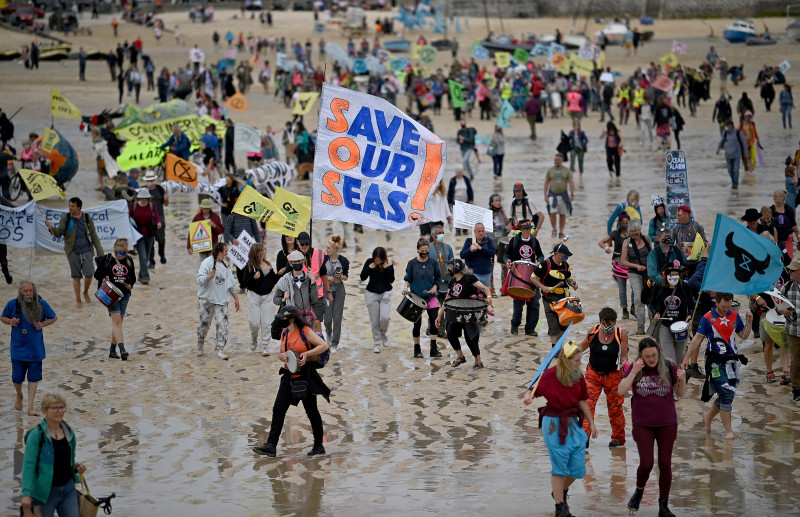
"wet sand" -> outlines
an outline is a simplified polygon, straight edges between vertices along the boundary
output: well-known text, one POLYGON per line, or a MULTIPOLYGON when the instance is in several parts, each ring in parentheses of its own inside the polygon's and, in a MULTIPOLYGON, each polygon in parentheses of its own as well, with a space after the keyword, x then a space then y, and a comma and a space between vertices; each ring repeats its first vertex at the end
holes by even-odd
MULTIPOLYGON (((11 249, 8 257, 16 284, 29 273, 60 319, 45 331, 48 356, 39 393, 55 391, 65 394, 69 408, 66 419, 78 433, 78 460, 90 466, 87 475, 94 496, 115 492, 114 515, 303 515, 442 514, 456 509, 477 514, 552 515, 548 457, 537 426, 536 406, 524 407, 519 396, 550 347, 546 337, 508 336, 511 300, 497 299, 494 318, 481 337, 485 370, 449 366, 455 354, 448 346, 442 359, 412 360, 411 325, 394 313, 390 329, 391 346, 374 355, 358 272, 378 240, 370 229, 343 253, 352 261, 340 351, 321 373, 333 392, 330 404, 319 402, 325 426, 327 456, 307 458, 312 436, 303 410, 290 408, 276 459, 257 457, 249 448, 266 440, 278 380, 277 343, 271 343, 272 357, 250 356, 246 311, 231 314, 230 361, 195 356, 197 258, 185 255, 185 234, 197 201, 175 196, 167 210, 167 262, 151 272, 151 285, 135 288, 125 325, 129 362, 107 359, 111 323, 99 302, 76 310, 64 257, 11 249)), ((761 345, 749 339, 742 348, 751 360, 734 404, 735 441, 726 441, 718 420, 708 438, 702 428, 699 380, 692 380, 685 398, 678 403, 680 426, 673 461, 674 479, 670 504, 678 515, 788 515, 797 513, 800 429, 787 387, 765 383, 761 345)), ((631 187, 640 190, 646 221, 651 217, 650 195, 664 192, 663 155, 641 149, 633 122, 621 129, 629 151, 623 159, 621 186, 608 181, 597 114, 583 122, 590 140, 583 186, 576 191, 575 214, 566 222, 573 267, 586 317, 573 336, 584 336, 605 304, 617 308, 617 286, 611 278, 609 259, 595 244, 604 234, 607 215, 631 187)), ((716 212, 738 218, 746 208, 770 204, 772 190, 783 187, 783 159, 794 151, 798 133, 782 130, 778 110, 765 114, 762 103, 756 102, 756 120, 770 167, 758 169, 757 182, 732 193, 723 159, 713 154, 719 135, 711 120, 712 102, 702 104, 682 132, 694 209, 710 237, 716 212)), ((89 62, 87 83, 77 82, 77 62, 43 63, 39 72, 27 72, 19 63, 0 63, 1 106, 9 113, 25 105, 15 121, 18 138, 49 123, 49 89, 52 85, 86 112, 115 106, 117 93, 104 62, 89 62)), ((596 411, 599 435, 587 454, 587 476, 570 489, 570 505, 575 515, 623 515, 634 486, 638 455, 629 431, 627 447, 609 451, 610 427, 602 398, 596 411)), ((743 47, 706 39, 708 29, 699 21, 672 21, 655 24, 656 40, 644 47, 636 61, 625 58, 623 49, 610 48, 607 64, 626 73, 666 53, 674 37, 688 46, 687 64, 697 64, 712 43, 732 63, 745 62, 748 79, 732 91, 735 102, 743 90, 757 100, 752 84, 759 65, 781 61, 800 47, 783 42, 768 48, 743 47)), ((537 129, 539 140, 531 145, 525 120, 512 118, 502 184, 494 184, 486 156, 474 183, 476 203, 485 206, 492 191, 500 191, 507 207, 514 181, 523 181, 534 203, 541 206, 543 175, 551 163, 560 130, 569 129, 569 119, 548 120, 537 129)), ((223 50, 211 50, 211 31, 310 37, 310 13, 275 13, 275 30, 261 30, 256 22, 229 19, 234 12, 219 10, 214 25, 191 25, 183 14, 167 14, 167 28, 180 22, 185 44, 178 49, 168 34, 156 48, 149 30, 121 24, 119 42, 141 35, 158 68, 184 65, 193 42, 200 43, 209 59, 221 58, 223 50)), ((0 415, 0 452, 3 458, 0 488, 11 495, 2 506, 11 513, 19 502, 23 433, 39 421, 12 410, 13 388, 6 383, 6 409, 0 415)), ((90 141, 70 120, 58 119, 54 122, 80 153, 82 168, 66 193, 82 197, 86 206, 100 205, 90 141)), ((236 118, 252 125, 281 127, 289 112, 255 90, 247 98, 253 107, 236 118)), ((393 234, 388 246, 401 271, 413 253, 416 231, 393 234)), ((451 150, 446 179, 457 167, 454 121, 448 111, 433 119, 437 134, 447 139, 451 150)), ((114 46, 108 15, 101 17, 92 37, 80 36, 73 41, 87 48, 114 46)), ((506 20, 507 30, 544 32, 554 26, 553 20, 506 20)), ((640 513, 657 513, 657 477, 652 473, 640 513)), ((484 35, 483 20, 471 19, 468 33, 460 36, 463 58, 471 41, 484 35)), ((489 137, 493 122, 479 122, 476 111, 470 124, 489 137)), ((8 358, 8 327, 0 327, 0 354, 8 358)), ((313 226, 316 243, 329 233, 325 222, 313 226)), ((549 224, 542 230, 542 248, 553 247, 549 224)), ((9 48, 29 39, 3 33, 9 48)), ((278 250, 278 237, 269 235, 269 258, 278 250)), ((0 375, 9 382, 10 363, 0 361, 0 375)), ((458 250, 464 241, 448 232, 446 240, 458 250)), ((297 182, 289 188, 308 193, 308 182, 297 182)), ((10 285, 1 287, 7 301, 17 293, 10 285)), ((619 322, 628 331, 636 330, 633 320, 619 322)), ((324 39, 343 43, 336 30, 324 39)), ((400 302, 398 277, 392 305, 400 302)), ((768 20, 774 33, 783 20, 768 20)), ((713 21, 718 36, 726 22, 713 21)), ((787 75, 796 84, 798 67, 787 75)), ((566 32, 570 21, 555 21, 566 32)), ((143 106, 153 97, 142 91, 143 106)), ((543 318, 537 330, 547 334, 543 318)))

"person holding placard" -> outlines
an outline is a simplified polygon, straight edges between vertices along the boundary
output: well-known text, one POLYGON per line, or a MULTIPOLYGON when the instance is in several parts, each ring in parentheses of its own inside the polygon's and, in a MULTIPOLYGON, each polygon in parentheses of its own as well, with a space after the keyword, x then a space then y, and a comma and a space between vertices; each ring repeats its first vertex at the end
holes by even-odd
MULTIPOLYGON (((259 243, 262 241, 259 227, 257 221, 248 217, 232 211, 227 217, 224 230, 225 240, 235 246, 239 245, 238 237, 242 231, 246 231, 253 239, 254 241, 259 243)), ((240 288, 240 294, 243 294, 245 289, 244 284, 244 270, 237 267, 236 274, 240 288)))
POLYGON ((199 323, 197 329, 197 356, 204 356, 204 342, 213 317, 216 324, 216 348, 217 355, 220 359, 227 360, 228 356, 224 351, 228 338, 228 298, 231 294, 234 298, 236 311, 240 311, 240 303, 233 274, 224 261, 228 253, 228 245, 219 241, 212 250, 212 256, 204 259, 200 266, 197 277, 198 288, 198 297, 199 323))
MULTIPOLYGON (((224 228, 219 215, 213 211, 213 203, 210 198, 201 200, 197 214, 193 217, 192 222, 208 220, 211 230, 210 234, 212 247, 217 244, 219 237, 223 234, 224 228)), ((193 253, 191 246, 191 234, 187 238, 187 250, 189 254, 193 253)), ((207 258, 212 253, 209 251, 198 253, 203 259, 207 258)))

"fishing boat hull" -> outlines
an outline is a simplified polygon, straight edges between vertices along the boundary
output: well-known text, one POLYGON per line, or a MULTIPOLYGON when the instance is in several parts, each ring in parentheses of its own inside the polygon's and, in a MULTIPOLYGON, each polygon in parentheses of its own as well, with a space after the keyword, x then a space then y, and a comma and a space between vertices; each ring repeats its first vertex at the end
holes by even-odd
POLYGON ((493 55, 498 52, 507 52, 513 54, 516 49, 520 48, 524 50, 529 51, 536 45, 532 42, 506 43, 496 42, 498 41, 483 40, 480 44, 484 47, 493 55))
POLYGON ((390 52, 406 52, 410 50, 411 46, 411 42, 406 39, 397 39, 393 40, 387 40, 383 42, 383 47, 390 52))
POLYGON ((760 37, 751 37, 746 39, 745 43, 749 46, 755 46, 774 45, 778 41, 772 38, 760 37))

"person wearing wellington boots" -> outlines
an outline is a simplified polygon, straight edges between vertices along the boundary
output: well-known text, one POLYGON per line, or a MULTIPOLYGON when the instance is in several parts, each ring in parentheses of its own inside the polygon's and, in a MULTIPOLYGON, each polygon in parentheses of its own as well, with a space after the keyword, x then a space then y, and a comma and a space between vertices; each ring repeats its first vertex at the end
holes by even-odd
POLYGON ((277 311, 276 324, 283 329, 281 333, 279 359, 284 363, 279 372, 281 379, 273 407, 270 431, 266 442, 261 446, 252 448, 256 454, 276 457, 278 443, 286 415, 290 405, 297 406, 301 400, 312 427, 314 443, 309 456, 325 454, 325 450, 322 444, 323 438, 323 423, 317 404, 317 394, 322 396, 330 403, 330 390, 324 383, 317 370, 321 366, 318 360, 319 356, 329 348, 323 340, 311 327, 297 307, 288 304, 277 311), (297 371, 290 371, 289 355, 296 357, 297 371))
POLYGON ((112 321, 112 334, 109 357, 115 359, 120 358, 124 361, 128 359, 129 355, 125 348, 122 326, 133 287, 136 281, 136 274, 133 259, 127 254, 128 240, 124 238, 120 238, 115 241, 113 253, 107 254, 97 260, 97 267, 93 276, 98 282, 98 288, 102 287, 105 282, 109 282, 122 293, 122 297, 114 303, 108 306, 108 313, 112 321), (119 356, 115 349, 119 346, 119 356))

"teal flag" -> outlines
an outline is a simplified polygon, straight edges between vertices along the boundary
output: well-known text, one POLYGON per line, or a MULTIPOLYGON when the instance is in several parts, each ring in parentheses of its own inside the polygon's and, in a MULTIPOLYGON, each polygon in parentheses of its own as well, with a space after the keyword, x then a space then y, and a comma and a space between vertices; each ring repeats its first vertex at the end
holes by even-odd
POLYGON ((508 128, 513 127, 509 121, 514 112, 514 108, 505 98, 499 112, 498 117, 496 124, 497 126, 502 127, 508 128))
POLYGON ((449 87, 450 93, 451 105, 454 109, 463 107, 467 104, 463 97, 463 85, 453 80, 449 80, 449 87))
POLYGON ((783 271, 782 252, 775 243, 753 232, 738 222, 719 213, 716 219, 714 234, 704 275, 701 290, 747 295, 771 290, 783 271))

